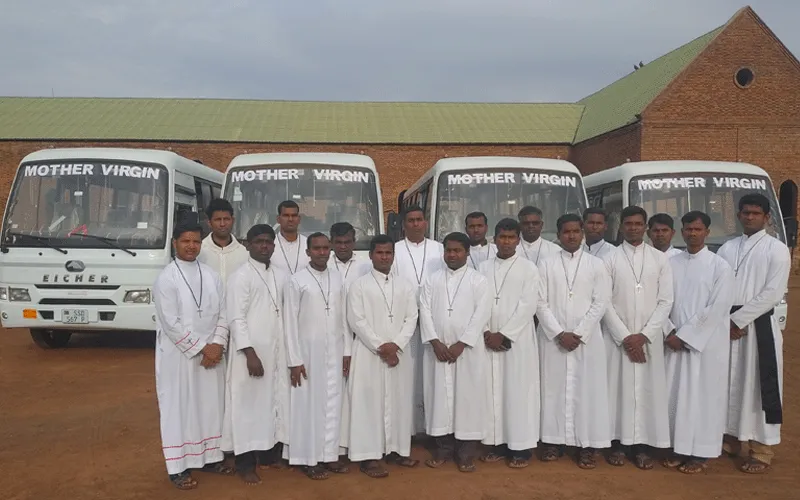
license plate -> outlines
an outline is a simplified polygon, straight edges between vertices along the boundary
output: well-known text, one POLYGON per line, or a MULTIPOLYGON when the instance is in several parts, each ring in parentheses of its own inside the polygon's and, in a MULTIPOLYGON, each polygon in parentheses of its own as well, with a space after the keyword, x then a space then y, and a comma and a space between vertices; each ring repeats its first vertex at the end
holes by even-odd
POLYGON ((62 323, 69 324, 89 324, 89 317, 88 310, 84 309, 62 309, 62 323))

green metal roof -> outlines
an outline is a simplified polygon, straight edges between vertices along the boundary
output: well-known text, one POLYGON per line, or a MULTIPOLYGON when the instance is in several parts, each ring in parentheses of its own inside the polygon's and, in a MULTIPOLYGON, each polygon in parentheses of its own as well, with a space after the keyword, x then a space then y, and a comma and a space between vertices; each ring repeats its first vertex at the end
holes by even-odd
POLYGON ((527 103, 409 103, 379 102, 314 102, 190 99, 81 98, 24 98, 0 97, 0 139, 125 140, 146 140, 305 143, 571 143, 580 119, 583 106, 575 104, 527 103))
POLYGON ((726 26, 722 26, 648 63, 619 80, 577 102, 585 106, 584 113, 579 125, 573 142, 578 143, 624 126, 637 120, 636 115, 641 113, 649 103, 653 101, 680 72, 692 62, 726 26))

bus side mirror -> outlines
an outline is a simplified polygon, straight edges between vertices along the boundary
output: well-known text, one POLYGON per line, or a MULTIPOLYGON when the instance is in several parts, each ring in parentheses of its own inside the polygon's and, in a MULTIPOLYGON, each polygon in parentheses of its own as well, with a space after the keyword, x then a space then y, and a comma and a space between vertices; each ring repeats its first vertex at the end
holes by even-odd
POLYGON ((786 243, 789 248, 795 248, 797 243, 797 239, 798 225, 796 217, 789 217, 784 219, 785 230, 786 234, 786 243))
POLYGON ((395 212, 391 211, 388 215, 387 233, 395 242, 401 240, 401 228, 400 219, 399 215, 395 212))

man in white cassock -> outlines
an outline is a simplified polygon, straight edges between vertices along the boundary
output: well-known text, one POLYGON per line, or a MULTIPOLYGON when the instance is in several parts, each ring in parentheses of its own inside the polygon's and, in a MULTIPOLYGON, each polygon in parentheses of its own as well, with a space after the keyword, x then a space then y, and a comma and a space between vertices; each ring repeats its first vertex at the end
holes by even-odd
POLYGON ((350 285, 347 296, 347 317, 350 328, 357 334, 353 345, 348 388, 350 407, 348 454, 350 460, 360 462, 360 470, 372 478, 386 477, 389 473, 379 462, 382 456, 389 463, 405 467, 415 467, 419 462, 410 458, 411 438, 413 431, 413 360, 407 351, 411 337, 417 324, 418 314, 416 299, 417 287, 391 273, 395 246, 391 237, 379 234, 370 242, 370 258, 373 264, 373 269, 350 285))
MULTIPOLYGON (((417 288, 417 299, 424 279, 443 267, 443 247, 439 242, 425 237, 428 225, 423 210, 418 206, 409 206, 404 209, 402 215, 405 238, 395 244, 394 263, 392 269, 392 274, 405 280, 417 288)), ((408 348, 408 352, 413 362, 414 411, 413 416, 414 434, 425 432, 422 360, 422 346, 419 325, 417 325, 408 348)))
POLYGON ((201 250, 198 259, 201 263, 205 264, 218 273, 222 281, 223 287, 227 287, 227 278, 242 265, 247 262, 248 256, 247 250, 231 233, 235 220, 231 203, 224 199, 213 199, 206 210, 206 214, 211 232, 203 241, 201 250))
POLYGON ((671 270, 666 254, 643 242, 648 214, 640 207, 630 206, 621 211, 621 224, 624 242, 607 255, 604 259, 612 281, 612 300, 603 319, 609 386, 609 415, 612 434, 612 449, 607 458, 611 465, 620 466, 625 464, 625 447, 632 446, 632 457, 635 465, 642 470, 652 469, 654 465, 649 447, 668 448, 670 444, 664 354, 664 330, 673 302, 673 287, 671 270))
POLYGON ((557 254, 560 250, 559 246, 552 242, 544 240, 541 236, 544 224, 543 219, 543 212, 539 208, 531 206, 525 206, 518 212, 518 217, 521 233, 521 238, 516 253, 521 256, 532 262, 537 266, 541 260, 549 256, 557 254))
POLYGON ((705 239, 709 235, 710 217, 703 212, 693 211, 682 216, 682 235, 688 251, 679 253, 670 260, 673 274, 674 301, 670 317, 665 356, 669 405, 671 439, 674 455, 663 462, 666 467, 677 468, 681 473, 694 474, 704 471, 707 458, 715 458, 721 454, 727 406, 727 378, 723 375, 729 371, 729 313, 733 298, 733 273, 726 261, 705 247, 705 239))
POLYGON ((247 484, 259 484, 261 480, 255 471, 256 467, 280 466, 281 443, 287 443, 289 422, 289 382, 282 314, 284 307, 284 286, 288 277, 283 271, 275 268, 271 260, 275 247, 275 232, 269 224, 257 224, 248 230, 249 257, 247 262, 230 276, 227 291, 227 312, 231 331, 229 364, 227 380, 226 422, 230 423, 222 435, 227 446, 234 452, 237 472, 247 484))
POLYGON ((222 432, 225 382, 225 366, 223 352, 228 340, 224 308, 225 295, 219 275, 197 260, 201 245, 201 227, 196 221, 183 221, 173 232, 174 261, 160 273, 154 286, 154 300, 157 332, 155 353, 156 387, 160 417, 162 449, 171 482, 179 489, 193 489, 198 485, 189 470, 196 469, 228 475, 233 474, 233 469, 224 465, 220 441, 222 432))
POLYGON ((612 251, 615 247, 604 239, 608 227, 607 218, 607 214, 602 208, 596 207, 589 207, 583 213, 584 241, 582 246, 583 250, 600 259, 604 259, 607 254, 612 251))
POLYGON ((791 264, 791 255, 786 245, 765 231, 772 213, 769 201, 763 194, 753 193, 740 198, 738 218, 743 228, 743 235, 727 242, 720 248, 718 255, 726 260, 734 270, 735 288, 730 324, 731 349, 730 354, 729 394, 724 449, 728 454, 744 456, 745 460, 740 471, 747 473, 761 473, 769 470, 774 454, 773 446, 779 444, 783 412, 782 404, 783 378, 783 336, 773 310, 786 294, 791 264))
POLYGON ((322 233, 313 233, 307 240, 310 265, 290 278, 285 290, 284 324, 292 388, 290 396, 292 424, 288 446, 283 450, 291 465, 299 466, 308 477, 315 480, 327 479, 330 473, 348 473, 348 468, 339 461, 339 453, 344 381, 349 369, 353 337, 346 324, 345 291, 341 273, 327 266, 330 255, 330 240, 322 233))
POLYGON ((488 231, 488 217, 482 212, 470 212, 465 219, 465 229, 470 241, 470 247, 468 264, 472 269, 478 270, 481 263, 492 258, 496 255, 497 249, 493 243, 488 242, 486 235, 488 231))
POLYGON ((284 271, 291 276, 304 269, 310 263, 305 251, 307 247, 306 237, 298 232, 301 219, 298 204, 292 200, 285 200, 278 205, 278 212, 277 221, 279 225, 279 231, 276 238, 275 258, 272 259, 272 265, 284 271))
POLYGON ((490 359, 485 382, 488 404, 487 434, 482 441, 488 448, 481 459, 486 462, 496 462, 508 457, 511 468, 526 468, 539 439, 540 421, 539 361, 533 316, 537 309, 540 290, 540 275, 534 263, 515 253, 519 243, 520 226, 516 220, 505 218, 496 224, 494 241, 498 249, 496 257, 480 264, 480 271, 487 279, 489 285, 491 316, 484 332, 484 342, 490 359))
POLYGON ((424 348, 423 357, 426 433, 434 437, 435 447, 432 458, 425 462, 428 467, 438 468, 452 458, 461 472, 475 471, 474 459, 478 443, 485 437, 487 417, 486 393, 476 389, 486 384, 488 356, 483 344, 483 332, 488 321, 491 307, 486 278, 467 264, 470 251, 470 238, 464 233, 451 233, 444 238, 444 258, 446 266, 425 279, 419 299, 421 332, 424 348))
POLYGON ((672 240, 675 234, 674 224, 674 220, 669 214, 663 213, 657 213, 649 218, 647 234, 653 247, 665 253, 668 259, 678 254, 682 253, 682 251, 672 246, 672 240))
POLYGON ((573 446, 579 449, 577 464, 582 469, 596 468, 595 449, 610 447, 611 436, 608 415, 608 394, 605 347, 600 324, 611 298, 611 282, 603 261, 582 249, 583 225, 581 217, 575 214, 565 214, 557 220, 557 233, 562 249, 558 255, 545 258, 539 266, 543 296, 538 307, 539 326, 538 330, 541 382, 541 423, 542 461, 556 461, 561 453, 560 446, 573 446))

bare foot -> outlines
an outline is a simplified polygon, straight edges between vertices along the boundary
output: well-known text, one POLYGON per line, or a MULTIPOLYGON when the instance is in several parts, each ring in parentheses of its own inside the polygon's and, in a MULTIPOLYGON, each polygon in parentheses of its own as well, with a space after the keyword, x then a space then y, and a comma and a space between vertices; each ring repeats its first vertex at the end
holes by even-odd
POLYGON ((243 481, 248 485, 256 485, 261 484, 262 480, 253 469, 241 472, 239 474, 243 481))

